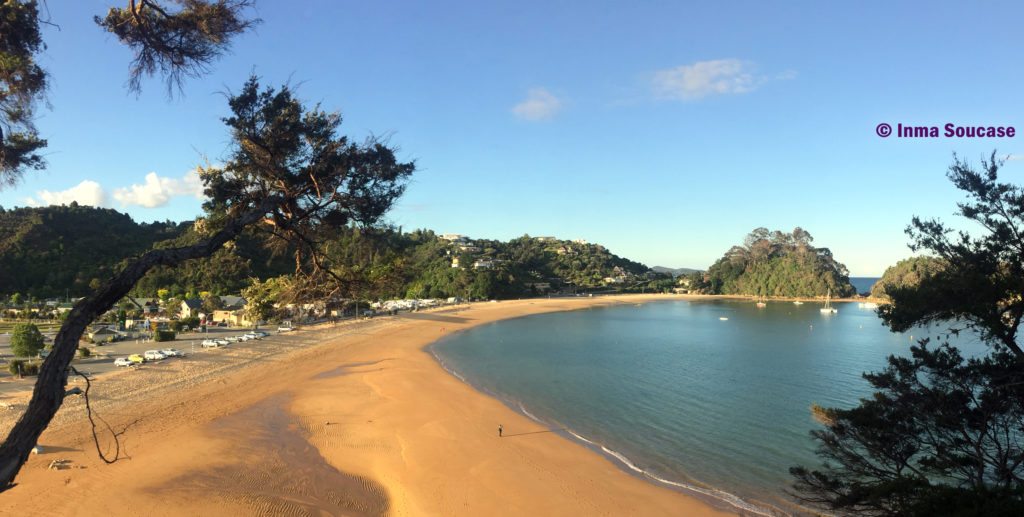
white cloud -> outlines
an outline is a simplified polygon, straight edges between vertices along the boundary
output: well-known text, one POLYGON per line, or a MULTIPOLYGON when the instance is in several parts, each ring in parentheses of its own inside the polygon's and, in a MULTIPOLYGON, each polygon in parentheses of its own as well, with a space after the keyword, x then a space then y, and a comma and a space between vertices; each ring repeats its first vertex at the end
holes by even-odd
POLYGON ((534 88, 529 90, 526 99, 513 107, 512 112, 520 118, 532 121, 537 121, 551 119, 557 112, 561 110, 563 102, 554 95, 543 88, 534 88))
POLYGON ((129 187, 115 189, 112 196, 123 206, 135 205, 147 208, 154 208, 163 206, 169 202, 172 197, 181 196, 193 196, 199 199, 203 199, 203 187, 197 171, 193 170, 187 173, 181 179, 177 179, 158 176, 155 172, 151 172, 146 175, 144 184, 134 184, 129 187))
POLYGON ((756 74, 751 63, 735 59, 722 59, 718 60, 700 61, 690 64, 654 72, 653 87, 656 95, 662 98, 680 100, 695 100, 714 95, 741 94, 751 92, 768 80, 785 80, 795 78, 796 71, 787 71, 770 78, 766 76, 756 74))
POLYGON ((81 205, 88 205, 100 207, 106 206, 108 201, 106 193, 100 184, 94 181, 89 180, 85 180, 77 185, 68 189, 61 191, 57 191, 41 190, 36 193, 37 198, 28 198, 24 201, 30 206, 60 205, 75 202, 81 205))
POLYGON ((1008 154, 1006 157, 1006 161, 1024 161, 1024 154, 1008 154))

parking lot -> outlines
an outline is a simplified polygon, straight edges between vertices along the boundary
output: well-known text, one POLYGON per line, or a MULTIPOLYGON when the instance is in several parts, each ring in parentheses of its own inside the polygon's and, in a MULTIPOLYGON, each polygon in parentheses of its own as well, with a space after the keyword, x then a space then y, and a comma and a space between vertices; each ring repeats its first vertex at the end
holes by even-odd
MULTIPOLYGON (((96 375, 126 368, 114 366, 114 359, 121 357, 126 357, 133 354, 142 354, 148 350, 168 348, 175 348, 185 353, 186 359, 189 355, 205 353, 215 353, 216 349, 203 350, 201 343, 204 339, 223 338, 239 335, 249 332, 251 328, 229 328, 213 327, 202 333, 180 333, 174 341, 156 342, 149 340, 127 340, 103 345, 83 344, 92 351, 93 355, 87 358, 76 357, 72 364, 76 369, 89 375, 96 375)), ((21 391, 30 390, 35 380, 34 376, 20 379, 8 372, 6 363, 15 358, 10 349, 10 336, 0 333, 0 395, 7 395, 21 391)), ((229 344, 230 348, 247 347, 255 347, 262 342, 269 344, 280 341, 286 334, 279 336, 275 327, 264 326, 259 329, 271 334, 267 338, 229 344)), ((180 358, 169 358, 164 361, 182 360, 180 358)), ((52 343, 52 333, 47 333, 47 336, 52 343)))

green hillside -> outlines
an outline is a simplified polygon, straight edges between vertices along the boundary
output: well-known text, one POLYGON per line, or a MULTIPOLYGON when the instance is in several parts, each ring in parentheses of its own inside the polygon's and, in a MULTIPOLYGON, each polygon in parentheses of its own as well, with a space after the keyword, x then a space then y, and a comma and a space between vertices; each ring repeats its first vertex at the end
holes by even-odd
MULTIPOLYGON (((647 266, 615 255, 599 244, 524 236, 506 242, 487 239, 445 239, 426 229, 403 233, 402 229, 345 227, 322 237, 329 243, 327 260, 338 275, 351 280, 353 294, 366 298, 414 297, 419 298, 462 297, 483 298, 528 296, 555 291, 664 289, 672 285, 671 275, 652 272, 647 266)), ((157 246, 184 245, 197 239, 191 222, 140 224, 114 210, 74 205, 0 210, 0 296, 18 293, 39 298, 85 295, 98 282, 110 276, 125 259, 157 246)), ((288 249, 274 254, 263 246, 258 234, 250 231, 208 259, 190 261, 178 268, 155 268, 134 287, 133 295, 151 297, 164 288, 174 297, 193 297, 204 291, 219 294, 238 293, 256 277, 262 280, 291 273, 295 263, 288 249)))

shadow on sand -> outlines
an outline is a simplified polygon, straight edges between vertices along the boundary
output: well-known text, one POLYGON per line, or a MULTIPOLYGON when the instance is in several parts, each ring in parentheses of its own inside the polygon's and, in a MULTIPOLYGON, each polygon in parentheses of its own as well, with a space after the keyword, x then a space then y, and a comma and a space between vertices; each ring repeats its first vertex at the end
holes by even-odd
POLYGON ((447 316, 434 313, 402 313, 398 317, 407 319, 436 321, 450 323, 464 323, 472 320, 468 318, 455 316, 447 316))

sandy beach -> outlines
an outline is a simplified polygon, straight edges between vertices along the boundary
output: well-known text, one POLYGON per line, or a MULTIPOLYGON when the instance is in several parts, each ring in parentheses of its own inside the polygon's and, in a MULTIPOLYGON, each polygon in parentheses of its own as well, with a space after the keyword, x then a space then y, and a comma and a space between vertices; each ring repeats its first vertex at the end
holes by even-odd
MULTIPOLYGON (((630 475, 604 457, 528 419, 449 375, 423 347, 447 334, 501 319, 610 304, 686 298, 682 296, 635 295, 614 297, 541 299, 479 304, 441 311, 414 313, 317 329, 302 330, 282 339, 280 349, 246 353, 245 344, 219 354, 98 377, 93 386, 94 406, 120 435, 125 458, 109 466, 98 459, 80 401, 68 402, 40 442, 44 453, 32 457, 19 476, 18 485, 0 496, 0 513, 28 515, 727 515, 701 500, 630 475), (68 460, 66 469, 47 468, 56 459, 68 460), (497 437, 497 424, 504 424, 505 438, 497 437)), ((5 433, 18 409, 17 405, 0 418, 5 433)), ((108 435, 101 442, 106 448, 113 444, 108 435)))

